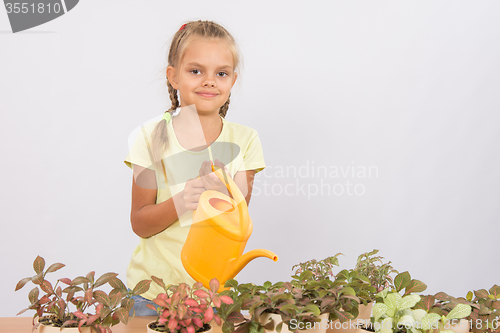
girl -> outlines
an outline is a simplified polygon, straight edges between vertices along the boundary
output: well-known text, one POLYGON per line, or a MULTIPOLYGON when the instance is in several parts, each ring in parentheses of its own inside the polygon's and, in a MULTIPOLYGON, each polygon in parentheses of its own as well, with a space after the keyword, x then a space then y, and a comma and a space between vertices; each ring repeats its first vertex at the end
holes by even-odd
MULTIPOLYGON (((153 275, 160 277, 168 284, 191 283, 195 282, 183 268, 180 258, 180 253, 191 226, 193 213, 197 206, 201 193, 208 189, 227 191, 225 186, 212 171, 212 163, 225 169, 229 176, 233 175, 233 179, 244 195, 248 204, 250 200, 254 175, 265 168, 261 145, 256 130, 224 120, 229 106, 231 89, 236 81, 239 58, 235 41, 228 31, 218 24, 208 21, 193 21, 182 25, 173 37, 169 52, 166 73, 168 90, 172 106, 160 119, 155 119, 140 128, 125 162, 133 171, 131 218, 132 229, 141 239, 133 254, 127 272, 127 281, 129 288, 133 288, 138 281, 149 278, 153 275)), ((153 283, 150 289, 135 305, 136 315, 157 315, 144 305, 162 291, 153 283)))

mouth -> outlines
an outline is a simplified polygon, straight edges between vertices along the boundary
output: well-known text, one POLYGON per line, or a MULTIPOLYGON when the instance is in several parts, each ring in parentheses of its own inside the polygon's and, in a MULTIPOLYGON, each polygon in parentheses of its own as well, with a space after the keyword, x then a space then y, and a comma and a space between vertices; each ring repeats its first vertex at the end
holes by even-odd
POLYGON ((212 98, 218 96, 218 94, 209 92, 197 92, 196 94, 201 97, 206 98, 212 98))

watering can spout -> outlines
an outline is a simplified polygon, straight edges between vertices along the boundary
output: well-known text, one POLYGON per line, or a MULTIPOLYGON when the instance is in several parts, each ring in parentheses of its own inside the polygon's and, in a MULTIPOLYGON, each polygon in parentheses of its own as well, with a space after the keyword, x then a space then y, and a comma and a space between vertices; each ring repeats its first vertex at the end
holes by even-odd
POLYGON ((265 257, 270 259, 275 262, 279 259, 277 255, 271 251, 264 249, 256 249, 248 252, 236 258, 227 266, 225 276, 229 277, 233 277, 237 275, 249 262, 256 258, 261 257, 265 257))

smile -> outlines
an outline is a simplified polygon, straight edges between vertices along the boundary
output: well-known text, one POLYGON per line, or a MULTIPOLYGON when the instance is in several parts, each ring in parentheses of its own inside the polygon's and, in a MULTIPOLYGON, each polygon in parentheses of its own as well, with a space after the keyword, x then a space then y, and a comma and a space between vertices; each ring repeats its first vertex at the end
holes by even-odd
POLYGON ((197 95, 204 98, 212 98, 217 96, 219 95, 214 93, 198 92, 197 95))

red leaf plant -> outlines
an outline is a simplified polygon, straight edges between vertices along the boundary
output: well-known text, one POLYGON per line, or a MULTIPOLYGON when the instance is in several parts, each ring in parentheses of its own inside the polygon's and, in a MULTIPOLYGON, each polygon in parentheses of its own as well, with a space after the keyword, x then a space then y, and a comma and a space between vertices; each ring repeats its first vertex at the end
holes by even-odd
POLYGON ((92 332, 103 333, 111 333, 111 327, 121 322, 126 324, 130 318, 129 314, 133 307, 134 301, 131 297, 149 290, 150 280, 141 281, 132 291, 128 291, 122 281, 117 278, 117 273, 106 273, 96 279, 93 271, 84 276, 79 276, 72 280, 68 278, 59 278, 54 285, 45 279, 47 273, 55 272, 66 265, 59 263, 53 264, 44 271, 46 261, 38 255, 33 264, 36 275, 22 279, 16 286, 16 291, 24 287, 30 281, 37 286, 29 292, 28 298, 31 305, 17 314, 19 315, 28 310, 35 310, 36 312, 33 318, 33 331, 41 324, 58 327, 78 327, 79 331, 84 327, 90 327, 92 332), (113 289, 108 293, 96 288, 108 285, 113 289), (40 289, 45 294, 40 294, 40 289), (38 322, 34 321, 38 317, 38 322))
POLYGON ((157 284, 164 289, 165 293, 161 293, 152 301, 157 305, 147 304, 150 309, 157 311, 158 315, 157 321, 150 325, 150 328, 159 332, 182 333, 190 333, 201 332, 209 329, 209 324, 213 319, 217 325, 221 325, 222 321, 219 315, 213 311, 213 307, 220 307, 222 303, 231 305, 233 301, 230 297, 218 295, 219 283, 217 279, 212 279, 209 284, 210 290, 204 290, 202 283, 198 282, 191 286, 185 283, 174 285, 165 285, 162 279, 152 276, 152 280, 157 284))

